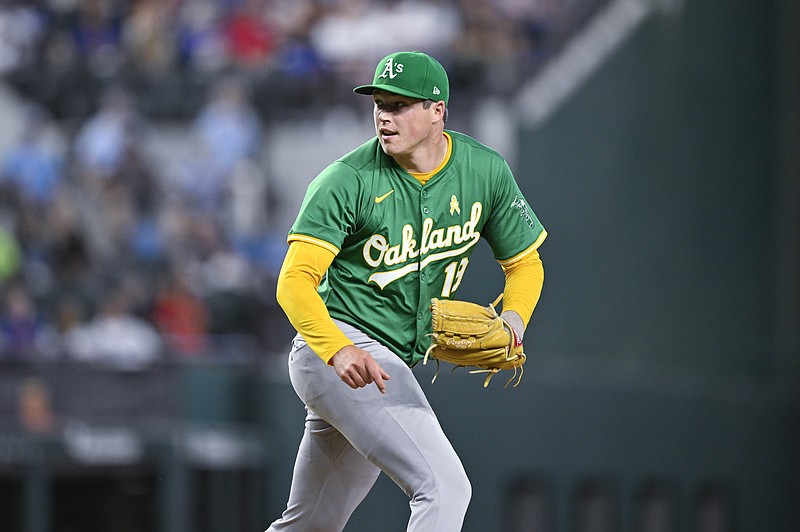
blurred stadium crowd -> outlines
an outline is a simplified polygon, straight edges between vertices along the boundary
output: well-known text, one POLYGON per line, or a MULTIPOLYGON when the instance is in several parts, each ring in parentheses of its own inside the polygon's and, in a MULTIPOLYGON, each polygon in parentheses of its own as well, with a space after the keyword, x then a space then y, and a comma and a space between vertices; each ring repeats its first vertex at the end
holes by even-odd
POLYGON ((273 122, 352 102, 351 86, 370 77, 378 59, 393 49, 423 49, 443 59, 458 90, 455 106, 485 92, 506 96, 533 74, 600 2, 596 0, 59 0, 1 0, 0 5, 0 84, 14 94, 15 113, 4 113, 2 129, 14 135, 0 150, 0 360, 30 361, 69 358, 135 368, 166 357, 190 357, 262 348, 289 331, 274 301, 274 283, 284 251, 284 233, 271 225, 269 175, 263 160, 264 137, 273 122), (184 123, 192 150, 170 154, 169 147, 155 145, 160 127, 184 123), (167 152, 168 164, 153 155, 167 152))
POLYGON ((510 91, 598 1, 594 0, 83 0, 5 0, 0 3, 0 71, 35 100, 45 102, 57 117, 86 116, 91 110, 102 88, 110 82, 123 84, 136 94, 141 111, 150 117, 191 116, 202 103, 203 88, 224 73, 235 70, 252 80, 260 112, 268 114, 299 103, 313 103, 317 97, 349 96, 349 92, 337 90, 369 75, 378 59, 393 49, 419 48, 443 58, 462 92, 489 86, 494 91, 510 91), (280 96, 281 102, 267 101, 259 96, 280 96))

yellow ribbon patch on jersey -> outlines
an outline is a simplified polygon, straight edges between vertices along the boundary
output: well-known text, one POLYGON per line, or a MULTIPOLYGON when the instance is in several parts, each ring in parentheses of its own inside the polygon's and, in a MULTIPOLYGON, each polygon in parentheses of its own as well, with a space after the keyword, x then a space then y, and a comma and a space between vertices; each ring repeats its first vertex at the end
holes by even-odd
POLYGON ((455 195, 451 195, 450 206, 450 214, 453 215, 455 211, 459 214, 461 213, 458 201, 455 195))

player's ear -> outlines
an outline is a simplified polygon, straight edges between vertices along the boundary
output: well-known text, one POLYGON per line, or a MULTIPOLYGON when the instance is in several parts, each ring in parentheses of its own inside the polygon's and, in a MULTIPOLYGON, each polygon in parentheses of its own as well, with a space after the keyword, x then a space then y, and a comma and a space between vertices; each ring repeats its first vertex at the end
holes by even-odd
POLYGON ((446 121, 447 112, 446 105, 444 101, 438 101, 433 103, 434 112, 433 116, 435 122, 441 120, 442 122, 446 121))

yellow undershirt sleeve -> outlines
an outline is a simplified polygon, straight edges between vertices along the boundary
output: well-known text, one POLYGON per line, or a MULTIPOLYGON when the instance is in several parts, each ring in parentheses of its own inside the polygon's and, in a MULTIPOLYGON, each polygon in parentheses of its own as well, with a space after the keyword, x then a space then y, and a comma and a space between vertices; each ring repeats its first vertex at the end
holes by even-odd
POLYGON ((315 353, 327 363, 342 347, 353 344, 334 323, 317 291, 323 276, 336 256, 330 249, 304 241, 291 241, 277 281, 276 298, 291 323, 315 353))
POLYGON ((503 268, 505 275, 505 286, 502 307, 503 311, 510 310, 517 312, 527 327, 533 312, 541 294, 544 278, 544 269, 538 251, 534 250, 519 260, 503 268))

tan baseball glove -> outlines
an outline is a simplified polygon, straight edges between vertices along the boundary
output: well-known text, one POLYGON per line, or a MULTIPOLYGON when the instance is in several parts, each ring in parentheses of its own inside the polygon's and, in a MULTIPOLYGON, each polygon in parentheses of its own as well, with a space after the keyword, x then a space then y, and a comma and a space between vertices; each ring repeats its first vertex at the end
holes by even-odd
MULTIPOLYGON (((432 325, 432 343, 426 352, 423 365, 431 358, 450 363, 454 364, 458 367, 477 367, 472 373, 488 373, 483 386, 487 387, 494 374, 502 370, 513 369, 514 373, 506 386, 516 379, 514 386, 518 385, 522 377, 524 363, 526 359, 521 341, 511 326, 496 312, 495 307, 504 295, 502 293, 494 302, 487 307, 466 301, 431 299, 432 325)), ((438 369, 432 382, 436 380, 438 369)))

